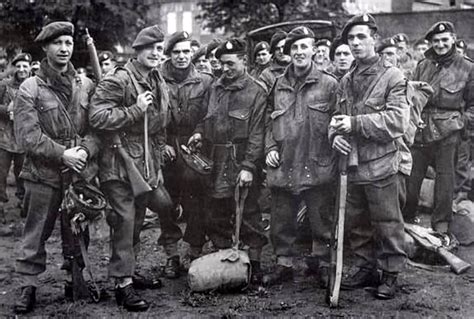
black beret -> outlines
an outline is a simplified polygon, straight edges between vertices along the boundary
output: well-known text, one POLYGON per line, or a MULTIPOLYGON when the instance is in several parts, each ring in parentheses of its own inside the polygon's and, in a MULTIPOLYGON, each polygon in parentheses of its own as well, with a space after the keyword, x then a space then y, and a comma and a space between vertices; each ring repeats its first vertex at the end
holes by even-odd
POLYGON ((396 43, 397 44, 393 37, 389 38, 386 38, 381 41, 380 42, 376 48, 376 52, 379 53, 385 49, 385 48, 392 47, 396 47, 396 43))
POLYGON ((191 40, 191 46, 194 46, 201 47, 201 45, 199 41, 195 39, 191 40))
POLYGON ((74 36, 74 26, 72 23, 65 21, 56 21, 58 22, 53 22, 43 27, 41 31, 37 36, 34 41, 41 43, 46 43, 60 36, 65 35, 74 36))
POLYGON ((407 35, 403 33, 399 33, 392 37, 396 43, 401 42, 407 42, 408 44, 409 40, 409 39, 407 35))
POLYGON ((448 21, 442 21, 435 23, 427 32, 425 36, 425 40, 431 41, 432 36, 436 34, 447 32, 455 33, 455 29, 453 23, 452 23, 448 21))
POLYGON ((197 50, 196 51, 193 56, 192 58, 192 62, 195 63, 199 57, 207 55, 206 54, 206 52, 207 48, 204 46, 202 47, 201 47, 197 50))
POLYGON ((425 39, 423 38, 418 40, 414 43, 414 47, 416 47, 416 46, 424 44, 429 45, 429 42, 425 39))
POLYGON ((263 50, 267 50, 270 51, 270 45, 265 41, 264 41, 257 43, 257 44, 254 49, 253 54, 254 58, 258 52, 263 50))
POLYGON ((206 47, 206 58, 208 58, 212 51, 213 51, 223 42, 219 39, 213 39, 206 47))
POLYGON ((170 56, 172 51, 174 47, 177 43, 187 41, 191 41, 189 33, 185 31, 180 31, 172 34, 169 38, 165 46, 164 50, 164 54, 170 56))
POLYGON ((287 35, 287 33, 281 30, 278 30, 272 37, 270 43, 270 52, 273 53, 275 52, 277 44, 282 40, 286 39, 287 35))
POLYGON ((335 53, 338 47, 344 44, 345 44, 342 40, 340 36, 337 36, 333 41, 330 48, 329 57, 331 61, 334 61, 335 53))
POLYGON ((241 54, 246 53, 246 41, 242 39, 236 38, 232 38, 220 44, 217 48, 215 55, 218 60, 221 56, 225 54, 241 54))
POLYGON ((108 51, 104 51, 99 54, 99 61, 100 63, 106 60, 110 60, 108 59, 115 61, 115 57, 112 52, 108 51))
POLYGON ((134 48, 145 46, 156 43, 157 42, 163 42, 164 40, 164 35, 158 25, 152 25, 154 26, 147 27, 141 30, 138 34, 135 40, 132 45, 132 48, 136 49, 134 48))
POLYGON ((460 39, 456 41, 456 47, 460 48, 461 49, 466 49, 467 46, 464 40, 460 39))
POLYGON ((377 26, 375 20, 372 15, 368 14, 360 14, 362 15, 357 15, 348 20, 345 25, 342 31, 341 36, 342 40, 346 43, 347 43, 347 37, 348 33, 353 26, 360 25, 366 25, 371 29, 377 31, 377 26))
POLYGON ((314 40, 314 34, 312 30, 304 26, 300 26, 295 28, 289 32, 286 38, 284 49, 284 53, 286 54, 290 54, 290 49, 292 44, 298 40, 306 38, 313 38, 314 40))
POLYGON ((31 55, 27 53, 21 53, 17 55, 16 55, 14 59, 12 61, 12 65, 15 65, 17 62, 22 61, 28 62, 31 63, 32 59, 31 55))
POLYGON ((323 46, 327 46, 329 49, 331 46, 331 41, 330 41, 327 39, 321 39, 316 42, 316 47, 323 46))

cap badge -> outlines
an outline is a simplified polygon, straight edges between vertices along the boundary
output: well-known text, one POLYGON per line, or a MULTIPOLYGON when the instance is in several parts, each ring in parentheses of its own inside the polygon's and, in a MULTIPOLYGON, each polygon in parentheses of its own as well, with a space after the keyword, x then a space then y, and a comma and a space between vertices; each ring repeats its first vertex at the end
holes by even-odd
POLYGON ((226 49, 230 50, 234 48, 233 47, 232 43, 228 41, 225 46, 226 48, 226 49))
POLYGON ((108 59, 108 55, 106 54, 104 54, 103 57, 105 60, 108 59))
POLYGON ((189 35, 185 30, 183 33, 183 36, 186 40, 189 36, 189 35))
POLYGON ((390 39, 390 43, 391 45, 395 45, 395 41, 392 39, 390 39))
POLYGON ((365 13, 362 18, 364 22, 369 22, 369 18, 365 13))
POLYGON ((442 23, 439 27, 439 31, 444 31, 445 29, 444 23, 443 25, 442 23))
POLYGON ((303 33, 306 35, 310 34, 309 33, 308 29, 305 27, 303 27, 303 33))

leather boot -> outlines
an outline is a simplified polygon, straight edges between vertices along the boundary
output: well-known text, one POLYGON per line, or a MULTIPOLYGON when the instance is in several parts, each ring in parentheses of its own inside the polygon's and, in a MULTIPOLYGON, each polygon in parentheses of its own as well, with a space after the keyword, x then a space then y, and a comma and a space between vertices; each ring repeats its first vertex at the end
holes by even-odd
POLYGON ((377 287, 377 291, 375 293, 375 297, 379 299, 393 299, 395 295, 396 288, 396 284, 398 273, 392 273, 384 271, 382 275, 382 277, 381 284, 377 287))
POLYGON ((149 304, 138 295, 133 288, 132 284, 122 287, 117 286, 115 289, 115 293, 116 301, 118 306, 123 306, 126 310, 134 312, 145 311, 149 308, 149 304))
POLYGON ((281 265, 277 265, 275 270, 273 273, 267 274, 262 278, 262 284, 266 286, 269 286, 283 283, 292 280, 294 275, 292 267, 288 267, 281 265))
POLYGON ((359 268, 358 271, 351 275, 342 279, 341 286, 342 290, 351 290, 359 288, 370 287, 376 287, 379 283, 377 272, 375 270, 366 268, 359 268))
POLYGON ((133 288, 138 290, 151 289, 158 289, 162 287, 162 282, 158 277, 152 276, 148 278, 147 278, 143 275, 136 272, 135 272, 133 276, 132 277, 133 284, 133 288))
POLYGON ((21 294, 16 302, 14 306, 14 309, 15 313, 20 314, 24 314, 28 313, 33 310, 34 307, 36 302, 36 287, 32 286, 24 286, 26 287, 22 287, 21 294))
POLYGON ((164 268, 164 274, 166 278, 171 279, 175 279, 179 277, 180 275, 180 261, 179 256, 173 256, 169 258, 168 258, 167 262, 164 268))

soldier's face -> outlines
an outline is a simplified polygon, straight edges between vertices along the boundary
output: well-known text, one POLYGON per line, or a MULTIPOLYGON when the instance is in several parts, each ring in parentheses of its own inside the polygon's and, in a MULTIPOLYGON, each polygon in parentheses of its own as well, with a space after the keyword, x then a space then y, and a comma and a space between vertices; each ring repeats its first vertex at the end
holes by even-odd
POLYGON ((18 61, 15 65, 15 72, 16 76, 19 80, 23 80, 29 77, 31 66, 30 68, 30 63, 26 61, 18 61))
POLYGON ((453 45, 455 45, 456 38, 455 37, 451 32, 443 32, 445 33, 441 33, 433 35, 431 39, 431 44, 434 50, 437 55, 444 55, 448 53, 451 49, 453 45))
POLYGON ((290 52, 291 57, 293 63, 296 68, 305 68, 309 66, 315 53, 314 39, 310 38, 304 38, 296 41, 291 45, 290 52))
POLYGON ((171 63, 175 68, 180 69, 184 69, 188 67, 190 65, 192 57, 192 51, 190 43, 192 42, 188 41, 183 41, 185 42, 180 42, 176 43, 171 52, 171 63))
POLYGON ((291 61, 291 57, 287 55, 284 54, 284 51, 285 39, 282 40, 277 43, 277 44, 275 48, 275 52, 274 54, 277 61, 289 63, 291 61))
POLYGON ((352 53, 355 59, 360 60, 364 60, 373 56, 375 56, 375 38, 373 33, 367 25, 354 25, 349 31, 347 37, 348 43, 352 53))
POLYGON ((54 67, 54 66, 59 67, 63 67, 68 64, 71 58, 73 52, 74 46, 73 37, 68 35, 63 35, 56 38, 43 46, 43 50, 45 53, 49 64, 54 67))
POLYGON ((386 61, 390 62, 393 66, 397 66, 398 64, 398 59, 399 57, 397 52, 397 48, 392 46, 393 47, 388 47, 384 49, 380 52, 380 56, 386 61))
POLYGON ((223 54, 220 58, 220 62, 222 66, 223 76, 228 80, 233 80, 239 77, 244 74, 246 67, 246 61, 245 57, 241 56, 240 57, 236 54, 223 54))
POLYGON ((209 55, 209 59, 211 66, 213 70, 220 70, 222 66, 221 65, 220 61, 216 58, 215 54, 217 50, 217 48, 212 51, 211 51, 209 55))
POLYGON ((334 55, 334 63, 337 69, 341 71, 347 71, 350 67, 354 59, 350 50, 349 46, 345 44, 342 44, 336 48, 334 55))
POLYGON ((255 62, 260 65, 264 65, 268 63, 270 61, 271 57, 271 55, 267 49, 257 52, 255 59, 255 62))
POLYGON ((101 62, 101 70, 103 74, 107 74, 110 71, 115 67, 115 62, 110 59, 108 59, 101 62))
POLYGON ((137 61, 147 68, 151 69, 159 66, 160 65, 163 52, 164 42, 156 42, 152 44, 141 48, 137 52, 137 61))
POLYGON ((422 44, 417 45, 415 48, 415 52, 420 55, 423 56, 425 52, 425 51, 429 49, 429 45, 427 44, 422 43, 422 44))
POLYGON ((212 72, 211 66, 208 59, 204 56, 206 55, 202 55, 195 61, 195 65, 196 69, 200 72, 212 72))
POLYGON ((315 61, 318 63, 326 63, 328 60, 329 62, 329 50, 330 50, 327 46, 323 46, 321 45, 317 47, 316 52, 315 61))

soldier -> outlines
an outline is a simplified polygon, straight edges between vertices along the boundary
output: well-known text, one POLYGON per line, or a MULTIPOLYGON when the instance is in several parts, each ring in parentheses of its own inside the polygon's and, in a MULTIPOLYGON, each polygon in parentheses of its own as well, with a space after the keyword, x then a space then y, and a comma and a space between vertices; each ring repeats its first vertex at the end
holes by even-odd
POLYGON ((222 71, 222 67, 218 58, 216 58, 215 53, 217 49, 217 47, 221 44, 221 40, 217 39, 214 39, 207 45, 206 50, 206 57, 209 61, 211 65, 213 75, 217 78, 221 77, 222 71))
POLYGON ((414 45, 414 60, 418 62, 419 61, 423 59, 424 59, 424 53, 430 48, 429 43, 426 39, 422 38, 424 39, 419 39, 414 45))
POLYGON ((102 73, 102 77, 103 77, 112 70, 116 67, 116 60, 114 55, 109 51, 104 51, 99 54, 99 61, 102 73))
POLYGON ((377 26, 372 16, 367 14, 353 16, 345 25, 342 32, 342 38, 350 47, 355 59, 355 64, 349 73, 344 76, 338 90, 338 114, 331 119, 329 137, 334 149, 345 156, 349 157, 348 177, 347 220, 347 228, 351 235, 351 247, 355 255, 355 267, 343 281, 343 288, 350 289, 368 286, 376 286, 375 297, 385 299, 394 298, 397 277, 404 267, 407 258, 404 249, 404 228, 398 195, 398 187, 399 155, 396 140, 402 137, 408 127, 410 111, 406 101, 406 85, 402 72, 383 60, 375 53, 375 47, 377 26), (376 270, 377 266, 381 268, 382 277, 380 282, 376 270))
POLYGON ((31 63, 31 76, 37 75, 36 74, 40 67, 40 62, 38 61, 34 61, 32 62, 31 63))
POLYGON ((412 150, 413 160, 413 170, 407 185, 407 202, 404 212, 405 219, 412 220, 417 209, 418 197, 422 181, 425 176, 428 165, 432 164, 436 172, 436 181, 433 212, 431 216, 431 223, 434 230, 444 234, 445 244, 449 245, 452 241, 452 235, 448 234, 448 227, 452 217, 452 203, 454 187, 455 163, 456 150, 461 138, 461 133, 467 121, 472 126, 474 101, 474 69, 472 61, 458 53, 455 46, 456 36, 454 26, 451 22, 441 21, 433 25, 428 31, 425 37, 431 44, 431 48, 425 52, 426 58, 419 62, 414 74, 414 81, 424 81, 430 84, 435 92, 430 98, 422 113, 422 120, 426 125, 422 130, 418 130, 412 150))
POLYGON ((99 158, 101 187, 112 208, 108 213, 107 220, 113 231, 112 238, 112 254, 109 265, 109 276, 115 278, 115 294, 118 306, 123 305, 128 311, 143 311, 150 307, 148 303, 136 294, 135 288, 159 288, 162 284, 156 277, 149 280, 136 276, 135 267, 140 241, 140 233, 147 208, 156 200, 164 206, 158 212, 162 231, 158 242, 166 247, 175 244, 182 236, 181 231, 171 214, 171 203, 167 204, 163 202, 163 198, 154 198, 158 191, 162 193, 163 197, 168 196, 163 186, 163 151, 165 147, 165 128, 168 122, 168 96, 166 84, 157 68, 162 54, 164 35, 157 25, 141 29, 132 45, 136 57, 127 62, 124 67, 118 67, 107 75, 99 84, 91 100, 89 118, 91 124, 95 129, 100 130, 104 147, 99 158), (155 191, 135 196, 134 189, 137 185, 131 183, 131 176, 152 187, 155 191), (138 173, 138 177, 125 167, 124 160, 130 160, 138 173), (124 152, 118 152, 120 147, 124 152), (144 132, 146 125, 149 129, 144 132))
POLYGON ((280 30, 275 33, 272 37, 270 43, 270 52, 273 57, 271 65, 264 70, 259 77, 259 79, 265 86, 268 92, 272 88, 275 81, 276 77, 282 74, 292 59, 287 55, 283 53, 283 50, 287 33, 280 30))
POLYGON ((463 56, 467 54, 466 53, 467 46, 464 40, 460 39, 458 40, 456 40, 456 49, 459 54, 463 56))
POLYGON ((400 50, 398 49, 397 44, 393 38, 386 38, 381 41, 377 47, 376 51, 384 60, 401 70, 407 79, 411 79, 412 77, 413 70, 409 69, 402 69, 400 62, 401 59, 399 55, 400 50))
POLYGON ((406 74, 412 74, 416 66, 416 63, 411 52, 410 53, 408 42, 409 44, 409 40, 407 35, 403 33, 400 33, 393 36, 393 40, 394 40, 397 46, 398 53, 399 59, 399 68, 406 74))
POLYGON ((206 57, 206 46, 199 48, 194 54, 192 58, 192 62, 194 65, 197 71, 203 73, 207 73, 211 74, 212 72, 211 66, 209 61, 206 57))
POLYGON ((255 61, 255 65, 253 69, 250 73, 250 75, 254 77, 256 80, 261 75, 262 71, 268 67, 270 65, 272 56, 270 52, 269 53, 270 47, 270 46, 267 42, 263 41, 258 43, 255 47, 253 52, 253 56, 255 61))
MULTIPOLYGON (((87 108, 90 92, 85 89, 90 88, 77 74, 70 60, 73 53, 73 43, 74 26, 68 22, 53 22, 43 27, 35 41, 41 45, 46 55, 36 76, 26 79, 21 85, 17 93, 14 108, 14 128, 17 141, 26 153, 25 161, 20 175, 25 181, 25 189, 24 208, 27 213, 23 234, 22 245, 15 269, 20 278, 21 294, 14 306, 15 313, 26 313, 34 309, 36 290, 39 284, 37 276, 46 270, 45 242, 52 233, 62 200, 65 180, 64 171, 76 172, 85 180, 90 180, 97 174, 97 165, 93 158, 98 152, 98 140, 88 133, 87 108)), ((63 243, 63 253, 66 260, 80 256, 80 252, 73 251, 76 244, 65 213, 61 215, 61 232, 63 243)), ((65 292, 72 294, 72 283, 66 283, 65 292)))
MULTIPOLYGON (((30 76, 30 64, 32 60, 31 55, 27 53, 20 53, 12 60, 12 65, 15 69, 15 73, 11 79, 3 80, 0 84, 0 216, 4 215, 4 203, 8 201, 6 190, 8 173, 10 169, 13 160, 13 169, 16 182, 16 189, 15 196, 22 202, 25 192, 23 181, 18 177, 22 168, 24 157, 24 153, 15 140, 13 129, 13 105, 15 96, 21 84, 25 80, 30 76)), ((24 209, 20 211, 21 217, 26 217, 24 209)))
POLYGON ((332 43, 328 40, 326 39, 322 39, 316 42, 316 48, 315 61, 318 69, 321 70, 329 70, 329 72, 332 72, 332 67, 329 55, 331 44, 332 43))
MULTIPOLYGON (((186 165, 180 156, 175 163, 176 156, 174 148, 186 144, 198 124, 206 114, 207 101, 209 88, 213 80, 211 74, 199 73, 191 62, 191 40, 187 32, 181 31, 171 35, 165 47, 165 54, 171 58, 162 65, 162 75, 168 86, 172 118, 167 130, 168 136, 167 156, 170 160, 165 172, 165 184, 173 199, 175 206, 181 205, 187 220, 187 226, 183 239, 190 244, 189 256, 191 260, 199 257, 202 247, 206 241, 204 229, 205 225, 204 204, 205 186, 201 177, 195 173, 186 165)), ((177 278, 179 274, 180 262, 176 244, 172 247, 168 247, 168 260, 164 275, 169 278, 177 278)))
POLYGON ((320 71, 312 60, 315 53, 314 33, 306 27, 297 27, 288 34, 285 42, 284 53, 291 55, 292 61, 281 77, 277 79, 269 99, 265 152, 267 168, 267 183, 272 195, 271 237, 274 250, 277 257, 277 269, 272 273, 264 276, 263 283, 270 286, 293 278, 293 262, 292 258, 295 254, 294 244, 296 239, 297 225, 296 217, 299 204, 303 199, 308 207, 307 212, 311 226, 313 242, 311 257, 307 261, 311 271, 319 276, 321 287, 327 285, 327 270, 329 254, 328 246, 330 238, 331 216, 334 197, 333 185, 335 176, 335 154, 328 143, 327 132, 330 116, 335 110, 337 83, 335 78, 324 71, 320 71))
POLYGON ((342 42, 341 38, 337 37, 332 43, 329 55, 330 59, 333 63, 334 67, 333 75, 340 81, 344 75, 348 72, 352 65, 354 58, 352 54, 348 45, 342 42))
POLYGON ((248 195, 244 207, 241 237, 242 242, 249 246, 249 256, 252 267, 253 281, 258 281, 260 274, 260 258, 262 248, 267 242, 260 223, 261 215, 258 204, 258 200, 260 192, 260 182, 261 162, 263 154, 264 128, 264 113, 266 105, 266 93, 264 88, 246 72, 246 45, 244 40, 234 38, 224 42, 217 48, 216 55, 222 64, 223 74, 211 87, 207 113, 202 123, 197 127, 196 132, 190 139, 189 144, 193 144, 204 139, 210 143, 212 158, 214 162, 208 198, 208 226, 207 233, 216 248, 223 249, 231 247, 232 243, 233 228, 232 215, 235 209, 234 191, 237 185, 242 188, 249 188, 248 195))
POLYGON ((193 39, 192 41, 191 39, 191 46, 192 54, 196 53, 200 48, 201 46, 200 42, 197 40, 193 39))

